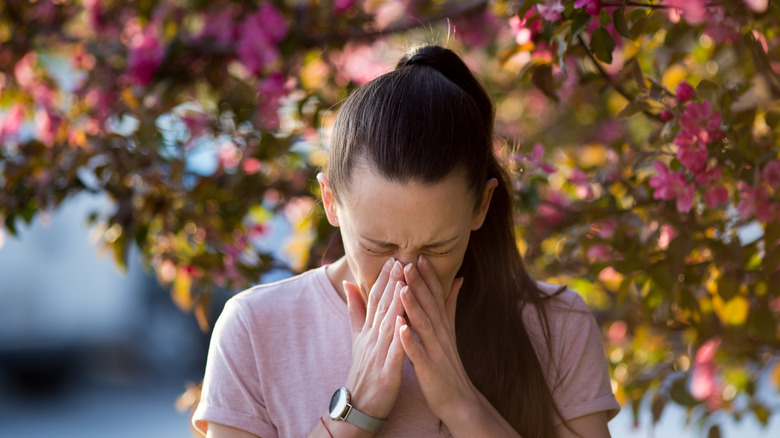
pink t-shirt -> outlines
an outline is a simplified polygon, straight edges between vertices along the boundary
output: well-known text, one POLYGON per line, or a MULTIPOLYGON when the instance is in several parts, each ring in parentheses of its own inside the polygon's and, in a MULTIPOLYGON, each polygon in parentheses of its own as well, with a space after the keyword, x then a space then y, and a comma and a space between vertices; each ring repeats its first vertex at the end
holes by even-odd
MULTIPOLYGON (((323 267, 280 282, 255 287, 236 295, 228 301, 215 326, 208 357, 201 401, 193 417, 193 425, 205 435, 209 421, 244 430, 263 438, 306 436, 327 412, 327 406, 334 391, 345 383, 351 362, 351 337, 347 307, 331 284, 323 267)), ((540 358, 555 400, 563 416, 566 420, 606 410, 610 419, 618 412, 619 406, 611 391, 606 360, 598 328, 590 310, 576 293, 567 290, 556 298, 549 312, 554 363, 545 352, 540 358)), ((446 429, 427 407, 408 357, 403 365, 401 391, 381 437, 421 437, 450 436, 446 429)), ((535 311, 526 311, 523 316, 537 351, 545 351, 535 311)))

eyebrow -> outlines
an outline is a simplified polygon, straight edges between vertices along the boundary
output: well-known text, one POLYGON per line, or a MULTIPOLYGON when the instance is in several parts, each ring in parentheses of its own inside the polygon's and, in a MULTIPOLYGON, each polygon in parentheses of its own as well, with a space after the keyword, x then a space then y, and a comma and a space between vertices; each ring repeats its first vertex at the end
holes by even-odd
MULTIPOLYGON (((431 243, 423 247, 430 248, 438 248, 443 247, 457 240, 458 236, 447 239, 431 243)), ((384 241, 377 240, 361 235, 361 239, 367 241, 380 247, 389 247, 396 246, 396 244, 384 241)))

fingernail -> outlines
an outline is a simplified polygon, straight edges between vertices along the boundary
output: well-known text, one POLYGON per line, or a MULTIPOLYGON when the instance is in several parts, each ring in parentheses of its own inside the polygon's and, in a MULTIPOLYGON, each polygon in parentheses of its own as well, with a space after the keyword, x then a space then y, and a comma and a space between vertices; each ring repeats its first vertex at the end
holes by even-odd
POLYGON ((413 265, 411 262, 404 267, 404 271, 407 273, 410 273, 413 265))
POLYGON ((408 286, 403 286, 400 291, 401 294, 404 295, 408 295, 409 291, 409 290, 408 286))
POLYGON ((386 262, 384 266, 385 268, 389 268, 395 261, 396 260, 392 257, 390 257, 386 262))

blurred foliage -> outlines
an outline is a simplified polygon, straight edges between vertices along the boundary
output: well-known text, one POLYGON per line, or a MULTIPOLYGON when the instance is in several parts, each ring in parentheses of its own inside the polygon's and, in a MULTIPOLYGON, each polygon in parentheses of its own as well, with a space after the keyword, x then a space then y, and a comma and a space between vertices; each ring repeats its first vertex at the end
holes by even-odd
POLYGON ((722 411, 738 419, 751 413, 764 424, 774 411, 758 387, 767 380, 776 394, 780 380, 780 168, 780 6, 766 0, 532 1, 317 0, 307 1, 8 0, 0 5, 0 213, 7 234, 80 192, 107 193, 116 205, 113 215, 88 219, 102 230, 102 242, 123 266, 130 246, 136 245, 177 304, 208 327, 207 304, 216 287, 240 291, 273 267, 299 271, 329 261, 326 251, 334 234, 317 208, 316 172, 322 166, 334 109, 352 88, 388 70, 410 44, 432 42, 455 48, 484 81, 496 101, 498 145, 513 175, 520 247, 532 272, 541 279, 567 284, 585 298, 603 326, 615 393, 637 413, 645 400, 657 422, 669 401, 686 407, 690 421, 709 427, 709 436, 721 436, 711 414, 722 411), (291 227, 284 242, 273 247, 262 244, 281 222, 291 227))

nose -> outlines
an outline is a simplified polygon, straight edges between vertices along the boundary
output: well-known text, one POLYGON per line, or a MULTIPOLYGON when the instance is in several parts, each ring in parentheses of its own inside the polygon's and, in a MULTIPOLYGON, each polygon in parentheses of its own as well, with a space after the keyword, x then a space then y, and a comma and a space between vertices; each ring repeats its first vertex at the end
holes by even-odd
POLYGON ((417 260, 420 254, 419 251, 398 251, 394 256, 396 260, 398 260, 404 267, 410 263, 416 263, 417 260))

